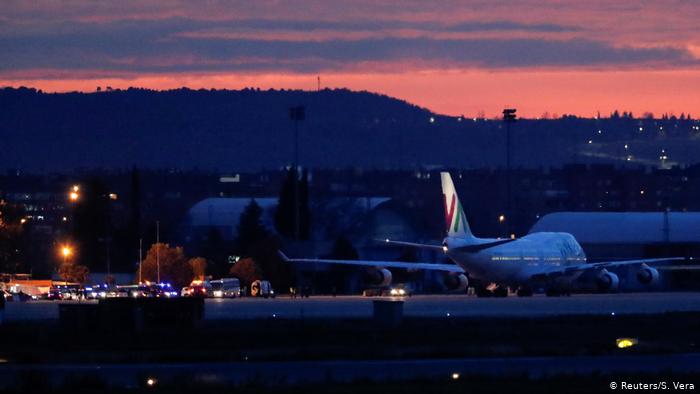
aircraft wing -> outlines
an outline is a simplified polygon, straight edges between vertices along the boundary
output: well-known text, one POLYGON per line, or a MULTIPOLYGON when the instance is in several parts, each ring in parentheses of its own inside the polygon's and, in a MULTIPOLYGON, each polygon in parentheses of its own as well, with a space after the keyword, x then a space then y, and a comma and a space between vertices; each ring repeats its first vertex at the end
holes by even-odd
POLYGON ((594 267, 599 268, 613 268, 621 266, 632 265, 637 265, 646 264, 651 266, 660 265, 671 263, 675 261, 682 261, 686 259, 683 257, 671 257, 669 258, 657 258, 645 259, 629 260, 615 261, 599 262, 588 264, 594 267))
MULTIPOLYGON (((426 244, 392 240, 388 239, 375 239, 375 241, 397 246, 404 246, 441 251, 446 252, 446 247, 442 245, 426 244)), ((475 252, 493 247, 507 243, 513 242, 515 239, 508 238, 506 239, 499 239, 494 241, 477 243, 472 245, 459 246, 457 249, 468 252, 475 252)))
POLYGON ((417 270, 433 270, 456 273, 464 273, 465 271, 457 265, 453 264, 427 263, 388 261, 356 260, 313 259, 303 258, 299 259, 295 258, 290 258, 280 251, 279 254, 284 261, 292 263, 312 263, 329 264, 350 265, 372 267, 393 268, 397 268, 417 270))
POLYGON ((388 239, 375 239, 375 241, 397 246, 405 246, 418 248, 436 250, 443 251, 443 245, 425 244, 417 243, 401 241, 396 241, 388 239))
POLYGON ((654 267, 671 263, 675 261, 682 261, 686 259, 683 257, 672 257, 670 258, 657 258, 643 259, 599 262, 593 263, 589 263, 567 266, 563 266, 549 271, 545 274, 546 276, 559 275, 563 274, 568 275, 585 271, 594 270, 598 270, 608 268, 615 268, 624 266, 645 264, 654 267))

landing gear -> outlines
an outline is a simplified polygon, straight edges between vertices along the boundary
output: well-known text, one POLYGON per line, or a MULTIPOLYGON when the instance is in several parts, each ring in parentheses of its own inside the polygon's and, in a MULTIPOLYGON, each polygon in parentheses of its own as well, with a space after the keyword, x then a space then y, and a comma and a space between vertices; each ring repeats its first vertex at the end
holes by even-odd
POLYGON ((481 298, 486 297, 491 297, 495 294, 492 291, 484 287, 476 287, 475 290, 476 296, 481 298))
POLYGON ((531 297, 533 294, 533 292, 531 288, 526 286, 522 286, 517 289, 517 293, 516 293, 518 297, 531 297))
POLYGON ((501 298, 503 297, 507 297, 509 292, 507 286, 504 286, 492 284, 486 287, 481 286, 475 287, 475 292, 478 297, 497 297, 501 298))
POLYGON ((556 287, 548 287, 545 292, 546 296, 551 297, 568 296, 572 295, 569 289, 556 287))
POLYGON ((496 297, 507 297, 508 295, 508 288, 505 286, 499 286, 493 291, 493 295, 496 297))

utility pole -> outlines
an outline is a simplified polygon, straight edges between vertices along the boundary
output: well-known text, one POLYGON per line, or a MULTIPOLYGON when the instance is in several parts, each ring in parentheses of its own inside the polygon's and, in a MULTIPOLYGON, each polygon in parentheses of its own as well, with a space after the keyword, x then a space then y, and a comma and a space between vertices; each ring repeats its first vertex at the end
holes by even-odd
POLYGON ((294 173, 294 237, 297 242, 300 238, 300 217, 299 186, 299 176, 298 172, 299 162, 299 149, 298 136, 299 122, 305 119, 305 107, 301 105, 289 108, 290 118, 294 123, 294 131, 295 149, 293 169, 294 173))
POLYGON ((160 273, 159 252, 160 247, 159 234, 159 221, 156 221, 156 250, 157 270, 157 282, 159 285, 160 281, 160 273))
POLYGON ((511 141, 510 125, 517 120, 516 109, 514 108, 507 108, 503 110, 503 120, 506 126, 506 195, 507 200, 506 213, 506 226, 508 234, 508 237, 513 238, 514 236, 512 222, 513 224, 513 219, 511 189, 511 145, 510 141, 511 141))
POLYGON ((107 252, 106 250, 107 256, 106 255, 107 262, 107 276, 111 275, 111 240, 113 239, 109 235, 106 239, 106 246, 107 252))
POLYGON ((141 237, 139 240, 139 284, 143 283, 142 282, 142 243, 143 239, 141 237))

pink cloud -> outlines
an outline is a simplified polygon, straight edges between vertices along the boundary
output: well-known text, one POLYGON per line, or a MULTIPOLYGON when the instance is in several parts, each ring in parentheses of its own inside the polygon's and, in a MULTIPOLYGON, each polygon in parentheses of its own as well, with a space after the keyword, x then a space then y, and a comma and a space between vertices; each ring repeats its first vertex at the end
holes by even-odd
POLYGON ((71 66, 48 65, 13 68, 9 66, 19 55, 0 61, 0 85, 26 85, 53 91, 79 90, 92 91, 97 86, 129 87, 134 86, 163 89, 187 86, 194 88, 239 88, 256 85, 262 88, 314 88, 316 73, 304 72, 305 61, 321 70, 325 86, 375 91, 399 97, 442 113, 472 115, 481 110, 494 115, 505 105, 516 105, 524 115, 535 117, 543 113, 573 113, 590 116, 599 110, 604 113, 617 109, 636 112, 695 112, 700 106, 700 73, 686 64, 653 60, 640 64, 585 64, 514 66, 506 70, 489 64, 434 57, 392 58, 340 59, 324 58, 314 53, 303 59, 278 58, 247 53, 218 58, 195 51, 210 40, 258 40, 276 42, 314 42, 425 38, 440 40, 489 39, 498 40, 527 39, 546 41, 583 40, 602 43, 613 48, 676 48, 687 51, 690 56, 700 60, 700 31, 697 27, 700 2, 679 0, 653 2, 592 0, 583 2, 564 2, 552 0, 525 0, 514 2, 446 0, 427 4, 424 0, 322 0, 286 2, 271 0, 249 1, 245 0, 196 2, 185 0, 125 0, 114 2, 79 0, 29 2, 18 0, 7 0, 0 11, 0 37, 18 39, 42 33, 51 36, 53 26, 65 21, 61 33, 70 33, 74 27, 72 23, 104 28, 108 38, 111 23, 137 20, 139 26, 155 25, 157 21, 204 21, 203 27, 183 30, 162 37, 162 43, 188 39, 194 45, 180 51, 116 54, 109 54, 109 40, 105 42, 106 53, 90 54, 96 65, 81 69, 71 66), (324 22, 331 25, 324 28, 231 28, 250 20, 297 22, 324 22), (447 27, 466 23, 508 23, 524 27, 451 30, 447 27), (527 29, 540 23, 562 26, 563 30, 527 29), (380 28, 363 27, 364 21, 388 25, 380 28), (388 26, 390 21, 414 23, 410 26, 388 26), (238 72, 235 66, 260 65, 238 72), (206 22, 218 22, 224 26, 208 27, 206 22), (190 72, 173 70, 178 67, 196 69, 190 72), (280 69, 271 71, 269 66, 274 65, 280 69), (134 72, 141 66, 147 71, 134 72))

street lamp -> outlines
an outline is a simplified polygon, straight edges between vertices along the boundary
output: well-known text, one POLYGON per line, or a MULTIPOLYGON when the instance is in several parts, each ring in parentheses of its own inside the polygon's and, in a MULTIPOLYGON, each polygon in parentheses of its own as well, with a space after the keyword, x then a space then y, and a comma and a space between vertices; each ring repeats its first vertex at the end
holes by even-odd
MULTIPOLYGON (((70 246, 66 244, 61 247, 61 254, 63 258, 63 266, 65 266, 67 262, 67 258, 72 255, 73 251, 71 247, 70 246)), ((68 285, 67 284, 67 280, 64 280, 64 284, 68 285)))
POLYGON ((73 185, 68 195, 69 199, 71 202, 75 202, 79 199, 80 195, 79 193, 80 189, 81 188, 77 185, 73 185))
POLYGON ((517 110, 514 108, 507 108, 503 110, 503 120, 506 125, 506 200, 506 215, 511 219, 507 224, 508 233, 512 233, 512 224, 513 222, 511 192, 511 135, 510 131, 512 123, 516 122, 517 118, 516 114, 517 110))

